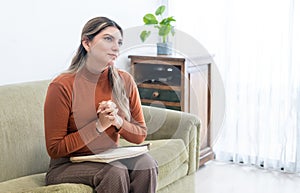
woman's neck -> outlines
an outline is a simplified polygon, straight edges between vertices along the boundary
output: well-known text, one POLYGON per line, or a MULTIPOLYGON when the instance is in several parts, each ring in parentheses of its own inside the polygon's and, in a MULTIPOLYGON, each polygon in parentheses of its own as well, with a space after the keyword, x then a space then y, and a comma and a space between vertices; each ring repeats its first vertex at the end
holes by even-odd
POLYGON ((95 74, 101 74, 107 67, 104 65, 102 65, 98 64, 98 62, 94 60, 92 60, 89 58, 87 58, 85 65, 86 69, 92 73, 95 74))

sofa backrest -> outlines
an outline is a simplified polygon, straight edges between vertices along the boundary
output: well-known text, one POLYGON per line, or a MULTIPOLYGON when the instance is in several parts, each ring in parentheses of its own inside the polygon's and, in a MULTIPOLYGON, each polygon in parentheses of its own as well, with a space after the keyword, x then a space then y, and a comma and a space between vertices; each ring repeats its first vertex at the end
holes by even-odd
POLYGON ((46 150, 45 145, 44 129, 43 110, 44 102, 49 81, 38 81, 0 86, 0 172, 0 182, 18 177, 44 172, 47 170, 49 162, 49 157, 46 150))

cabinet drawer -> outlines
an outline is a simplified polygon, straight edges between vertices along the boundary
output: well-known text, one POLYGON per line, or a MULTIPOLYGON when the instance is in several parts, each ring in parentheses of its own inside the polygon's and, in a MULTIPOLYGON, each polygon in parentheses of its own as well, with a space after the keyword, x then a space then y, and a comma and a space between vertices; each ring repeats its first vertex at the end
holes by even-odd
POLYGON ((141 100, 142 99, 149 99, 163 101, 176 102, 180 102, 181 96, 181 92, 179 91, 169 90, 165 90, 152 88, 148 88, 138 87, 139 92, 141 100))

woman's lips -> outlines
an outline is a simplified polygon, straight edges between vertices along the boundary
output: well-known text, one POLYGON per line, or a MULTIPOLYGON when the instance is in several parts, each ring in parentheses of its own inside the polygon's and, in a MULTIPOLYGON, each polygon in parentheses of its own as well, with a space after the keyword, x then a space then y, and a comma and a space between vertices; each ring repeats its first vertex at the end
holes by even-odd
POLYGON ((117 57, 117 55, 115 54, 108 54, 111 58, 115 60, 117 57))

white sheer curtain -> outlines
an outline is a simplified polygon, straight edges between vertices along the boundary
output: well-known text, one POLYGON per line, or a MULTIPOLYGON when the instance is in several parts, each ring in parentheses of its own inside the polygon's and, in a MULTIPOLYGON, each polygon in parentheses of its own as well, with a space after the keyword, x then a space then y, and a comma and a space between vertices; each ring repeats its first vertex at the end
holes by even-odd
POLYGON ((217 0, 193 2, 188 0, 185 5, 178 1, 170 2, 172 14, 179 18, 178 27, 184 27, 188 33, 193 35, 215 55, 215 61, 222 77, 225 86, 226 102, 225 117, 221 135, 214 148, 218 160, 230 161, 247 164, 253 164, 261 167, 292 172, 300 172, 300 54, 300 2, 296 0, 217 0), (186 15, 190 8, 194 11, 193 22, 187 25, 179 19, 187 19, 193 15, 186 15))

